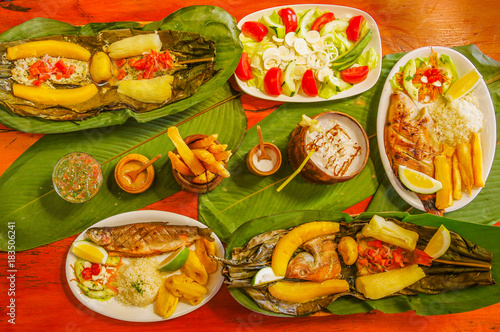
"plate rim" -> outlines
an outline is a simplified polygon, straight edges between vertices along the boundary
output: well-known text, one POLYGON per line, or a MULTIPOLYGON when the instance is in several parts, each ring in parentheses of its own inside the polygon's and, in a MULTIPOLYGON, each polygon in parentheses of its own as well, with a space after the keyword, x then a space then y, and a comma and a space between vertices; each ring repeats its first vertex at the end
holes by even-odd
MULTIPOLYGON (((65 264, 65 270, 66 280, 71 291, 81 304, 93 311, 102 315, 118 320, 132 322, 154 322, 165 321, 186 315, 208 303, 219 291, 223 283, 223 277, 220 272, 222 267, 219 263, 217 271, 212 274, 216 278, 213 282, 213 287, 205 297, 201 303, 195 306, 189 306, 188 309, 173 315, 165 319, 158 315, 154 314, 152 304, 143 308, 135 307, 131 310, 142 310, 147 315, 153 318, 129 318, 107 312, 107 310, 100 310, 91 304, 116 305, 123 306, 119 303, 103 302, 89 298, 82 294, 74 279, 75 279, 72 266, 76 260, 76 256, 71 253, 71 245, 75 242, 83 239, 87 230, 93 227, 124 225, 134 223, 143 223, 157 221, 162 221, 174 225, 186 225, 185 221, 201 228, 208 228, 207 226, 192 218, 179 214, 171 212, 158 210, 138 210, 117 214, 101 220, 90 226, 78 235, 71 244, 67 252, 65 264), (151 311, 151 316, 145 311, 151 311)), ((211 234, 216 242, 217 253, 224 258, 225 250, 219 237, 214 233, 211 234)), ((114 298, 109 301, 116 301, 114 298)))
MULTIPOLYGON (((468 65, 465 67, 456 68, 458 72, 465 72, 474 68, 477 69, 471 61, 463 54, 452 48, 441 46, 424 46, 411 51, 402 56, 394 65, 388 75, 383 87, 381 94, 378 108, 376 128, 379 153, 386 174, 392 186, 398 194, 406 203, 419 210, 425 212, 424 206, 418 198, 416 194, 404 188, 397 178, 392 169, 385 150, 385 140, 384 129, 386 122, 390 94, 393 90, 390 83, 390 80, 403 64, 407 62, 409 59, 418 57, 420 53, 435 51, 436 53, 449 55, 455 63, 458 59, 468 65)), ((494 107, 489 91, 483 77, 475 89, 479 87, 484 93, 476 97, 485 99, 484 102, 487 106, 483 112, 485 119, 485 124, 482 130, 483 134, 491 141, 496 141, 496 121, 494 107), (492 118, 494 121, 487 121, 492 118)), ((453 205, 443 211, 446 213, 452 212, 464 207, 475 199, 482 189, 481 187, 474 187, 472 190, 472 195, 464 194, 461 200, 455 201, 453 205)), ((495 155, 495 148, 494 144, 490 144, 487 151, 483 150, 483 175, 486 183, 492 167, 495 155)))
MULTIPOLYGON (((240 30, 244 22, 249 20, 256 16, 261 16, 266 13, 271 12, 274 10, 289 7, 296 9, 300 9, 325 8, 322 10, 329 10, 333 12, 335 10, 352 11, 352 15, 363 15, 370 25, 373 32, 372 39, 368 45, 374 47, 379 56, 379 60, 376 67, 369 72, 375 71, 375 75, 361 83, 356 91, 354 87, 339 93, 328 99, 318 97, 307 97, 297 94, 291 97, 285 95, 281 95, 277 97, 273 97, 265 94, 255 87, 248 87, 246 83, 234 75, 237 84, 242 91, 254 97, 261 99, 282 102, 305 103, 330 101, 342 99, 358 95, 371 89, 378 81, 381 75, 382 69, 382 63, 383 53, 379 28, 374 18, 366 12, 357 8, 339 5, 321 4, 291 4, 287 5, 282 5, 259 10, 248 14, 238 21, 237 25, 240 30)), ((341 15, 346 17, 346 14, 341 15)))

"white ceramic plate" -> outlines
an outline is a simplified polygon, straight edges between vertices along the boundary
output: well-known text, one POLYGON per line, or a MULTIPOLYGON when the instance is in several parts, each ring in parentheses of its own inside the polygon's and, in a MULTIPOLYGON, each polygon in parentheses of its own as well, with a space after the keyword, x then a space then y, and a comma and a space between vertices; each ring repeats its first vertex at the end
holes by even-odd
POLYGON ((367 25, 372 31, 372 38, 365 50, 373 47, 379 56, 379 60, 376 68, 370 70, 367 78, 362 82, 328 99, 317 97, 310 97, 300 92, 291 97, 285 95, 281 95, 277 97, 273 97, 266 94, 257 88, 248 86, 245 81, 241 80, 235 76, 237 83, 244 92, 250 95, 263 99, 285 102, 315 102, 340 99, 356 95, 361 93, 373 87, 378 80, 381 72, 382 62, 382 51, 380 34, 375 20, 368 14, 361 10, 349 7, 333 5, 315 4, 303 4, 299 5, 285 5, 266 9, 255 12, 246 16, 237 23, 240 29, 245 22, 250 21, 258 21, 262 16, 271 14, 274 10, 278 10, 282 8, 289 7, 293 8, 296 12, 311 9, 318 8, 323 11, 329 11, 334 13, 336 18, 348 18, 359 15, 363 15, 367 23, 367 25))
MULTIPOLYGON (((142 308, 133 306, 126 306, 119 303, 113 298, 105 302, 91 299, 83 294, 77 285, 73 271, 73 267, 76 260, 76 256, 68 251, 66 262, 66 277, 70 288, 75 296, 83 305, 96 312, 109 317, 125 321, 140 322, 152 322, 166 320, 154 313, 153 305, 142 308)), ((167 222, 171 225, 176 225, 197 226, 202 228, 206 228, 206 226, 191 218, 173 213, 161 211, 148 211, 144 210, 125 213, 113 216, 103 220, 91 226, 92 227, 118 226, 131 223, 161 221, 167 222)), ((190 313, 208 302, 217 292, 220 288, 223 282, 223 278, 220 271, 220 265, 218 271, 210 275, 208 284, 206 286, 208 289, 208 293, 200 304, 195 306, 179 301, 175 311, 168 319, 172 319, 190 313)), ((215 240, 218 257, 224 257, 224 249, 220 240, 215 234, 212 234, 215 240)), ((87 237, 84 230, 74 241, 82 240, 87 237)), ((161 256, 157 256, 158 261, 165 257, 161 256)), ((126 263, 127 258, 123 259, 126 263)))
MULTIPOLYGON (((392 185, 398 193, 407 203, 420 210, 425 211, 424 207, 416 194, 404 188, 392 170, 387 156, 385 152, 384 139, 384 129, 387 119, 390 97, 393 91, 389 80, 398 72, 400 67, 405 65, 411 58, 424 57, 429 57, 431 53, 431 47, 437 54, 444 54, 449 55, 456 67, 459 77, 475 67, 464 55, 450 48, 435 46, 430 46, 417 49, 403 56, 394 66, 388 76, 383 89, 380 100, 377 119, 377 137, 380 154, 386 173, 392 185)), ((494 160, 496 140, 496 121, 494 107, 488 89, 483 79, 472 92, 476 95, 479 103, 479 107, 482 111, 484 115, 484 127, 480 134, 482 144, 484 176, 486 181, 494 160)), ((471 196, 464 192, 462 198, 453 202, 453 205, 444 212, 449 212, 457 210, 471 202, 480 192, 482 188, 474 187, 471 196)))

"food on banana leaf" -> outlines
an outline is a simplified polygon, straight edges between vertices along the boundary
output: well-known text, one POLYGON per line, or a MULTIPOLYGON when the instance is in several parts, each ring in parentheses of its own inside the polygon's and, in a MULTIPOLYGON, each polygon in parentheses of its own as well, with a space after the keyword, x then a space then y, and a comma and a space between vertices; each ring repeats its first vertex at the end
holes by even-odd
POLYGON ((215 75, 215 44, 195 33, 168 30, 152 32, 127 29, 103 31, 95 36, 56 36, 0 43, 0 100, 11 112, 23 116, 32 116, 52 120, 82 120, 96 115, 103 111, 109 111, 127 108, 139 113, 146 112, 188 97, 194 94, 201 86, 215 75))
POLYGON ((351 222, 337 222, 321 221, 321 223, 332 223, 336 230, 326 234, 321 234, 304 242, 299 238, 304 235, 296 231, 302 229, 307 229, 318 222, 305 223, 295 228, 273 230, 253 237, 242 247, 234 248, 230 259, 222 260, 225 282, 229 288, 239 288, 252 299, 263 309, 276 313, 298 316, 311 314, 324 310, 337 299, 342 296, 351 296, 362 300, 375 299, 399 295, 435 294, 477 286, 494 284, 491 272, 492 252, 473 243, 454 232, 450 231, 451 245, 445 253, 437 259, 432 259, 423 250, 438 228, 426 226, 420 226, 390 218, 385 219, 376 215, 376 221, 384 220, 384 232, 379 229, 367 235, 362 231, 370 226, 371 220, 358 220, 351 222), (292 249, 290 260, 286 259, 286 275, 284 279, 256 285, 251 281, 261 269, 271 266, 279 244, 283 242, 295 233, 296 240, 302 243, 292 249), (347 262, 333 258, 332 251, 336 256, 338 251, 347 262), (404 237, 411 236, 403 241, 393 241, 398 235, 404 237), (327 287, 329 283, 336 286, 327 287), (338 273, 330 272, 338 269, 338 273))

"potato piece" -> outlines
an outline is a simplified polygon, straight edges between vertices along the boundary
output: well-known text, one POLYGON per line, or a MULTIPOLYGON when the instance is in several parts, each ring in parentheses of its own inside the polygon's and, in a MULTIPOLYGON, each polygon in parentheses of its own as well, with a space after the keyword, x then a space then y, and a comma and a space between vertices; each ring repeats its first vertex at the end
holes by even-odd
POLYGON ((173 80, 173 77, 169 75, 164 75, 150 79, 134 80, 125 80, 120 82, 118 87, 117 92, 135 100, 137 100, 146 103, 165 103, 171 96, 171 84, 173 80))
POLYGON ((307 302, 319 297, 329 295, 331 294, 344 292, 349 290, 349 285, 347 281, 342 279, 330 279, 320 283, 316 282, 299 282, 279 281, 268 287, 268 290, 271 295, 277 299, 295 303, 300 303, 307 302))
POLYGON ((150 34, 146 34, 138 35, 122 39, 113 43, 107 47, 106 51, 109 52, 109 57, 112 59, 118 59, 131 57, 141 55, 145 52, 149 52, 153 51, 158 52, 162 49, 162 43, 160 37, 155 33, 150 34))
POLYGON ((374 215, 368 224, 363 227, 361 233, 366 237, 371 237, 412 251, 415 249, 419 236, 417 232, 403 228, 395 223, 378 215, 374 215))
MULTIPOLYGON (((467 192, 471 195, 472 186, 474 182, 473 168, 472 163, 472 156, 471 147, 470 143, 459 143, 457 146, 457 154, 460 165, 463 167, 463 170, 467 178, 467 181, 464 181, 466 188, 467 192)), ((464 180, 464 176, 462 174, 462 180, 464 180)))
POLYGON ((208 281, 208 274, 205 268, 194 251, 190 250, 189 255, 185 265, 181 268, 181 272, 183 272, 189 277, 201 285, 205 285, 208 281))
POLYGON ((201 163, 196 157, 183 140, 179 133, 178 128, 174 126, 167 129, 167 133, 170 138, 174 144, 179 154, 183 160, 192 172, 197 176, 205 172, 205 169, 201 163))
POLYGON ((215 241, 210 241, 204 238, 201 238, 195 242, 195 252, 201 262, 205 268, 208 274, 216 272, 218 267, 218 264, 216 260, 211 257, 216 256, 216 252, 215 241))
POLYGON ((200 304, 203 300, 204 296, 194 297, 187 295, 186 295, 182 297, 184 299, 192 305, 194 306, 200 304))
POLYGON ((207 150, 210 152, 214 154, 217 153, 222 152, 226 150, 228 146, 227 144, 213 144, 209 146, 208 146, 207 150))
POLYGON ((168 155, 168 156, 172 163, 172 167, 178 171, 180 173, 187 176, 194 176, 194 174, 184 162, 174 153, 170 151, 169 150, 168 155))
POLYGON ((451 166, 446 155, 439 155, 434 158, 435 172, 435 179, 441 182, 443 188, 436 192, 436 208, 441 209, 445 209, 449 207, 453 204, 452 191, 452 187, 451 166))
POLYGON ((358 277, 355 282, 357 290, 367 298, 372 299, 378 299, 389 296, 413 284, 424 277, 425 275, 424 271, 417 264, 404 267, 404 268, 392 270, 385 272, 358 277))
POLYGON ((447 144, 444 144, 442 153, 440 154, 445 155, 448 157, 452 157, 452 156, 455 152, 455 148, 452 147, 447 144))
POLYGON ((220 161, 228 161, 232 154, 231 150, 226 150, 228 151, 217 152, 219 153, 214 153, 215 160, 220 161))
POLYGON ((209 182, 213 180, 216 176, 217 175, 207 170, 203 173, 191 179, 191 182, 198 184, 204 184, 209 182))
POLYGON ((162 285, 159 289, 155 299, 154 306, 154 312, 164 318, 170 317, 174 312, 180 298, 173 295, 166 286, 166 279, 162 285))
POLYGON ((211 164, 216 162, 214 155, 208 151, 204 149, 192 149, 193 154, 203 163, 207 163, 211 164))
POLYGON ((345 264, 347 265, 351 265, 355 263, 358 257, 358 247, 357 243, 355 239, 349 236, 346 236, 341 238, 338 245, 338 251, 341 255, 345 264))
POLYGON ((203 149, 208 147, 213 144, 213 142, 217 139, 218 135, 219 134, 213 134, 211 135, 206 137, 200 140, 195 141, 188 145, 192 149, 203 149))
POLYGON ((478 187, 484 187, 485 185, 483 175, 482 151, 481 141, 480 137, 478 133, 474 133, 472 137, 472 163, 473 169, 474 185, 478 187))
POLYGON ((165 286, 170 292, 176 296, 185 298, 204 297, 202 296, 208 293, 207 288, 201 285, 191 278, 185 274, 178 274, 168 277, 165 281, 165 286))
POLYGON ((44 87, 28 86, 15 83, 14 82, 12 90, 14 96, 42 104, 49 105, 59 105, 64 106, 73 105, 85 102, 93 97, 98 93, 98 89, 94 84, 90 84, 81 87, 69 89, 49 89, 44 87))
POLYGON ((231 175, 230 174, 227 170, 222 162, 215 161, 214 163, 202 163, 205 168, 209 171, 213 173, 218 174, 225 178, 229 177, 231 175))
POLYGON ((455 152, 452 158, 452 173, 453 195, 453 199, 456 200, 460 200, 462 197, 462 182, 458 159, 458 158, 455 152))
POLYGON ((102 83, 108 81, 112 76, 112 71, 111 60, 107 54, 103 52, 97 52, 92 58, 89 70, 91 76, 94 82, 98 83, 102 83))

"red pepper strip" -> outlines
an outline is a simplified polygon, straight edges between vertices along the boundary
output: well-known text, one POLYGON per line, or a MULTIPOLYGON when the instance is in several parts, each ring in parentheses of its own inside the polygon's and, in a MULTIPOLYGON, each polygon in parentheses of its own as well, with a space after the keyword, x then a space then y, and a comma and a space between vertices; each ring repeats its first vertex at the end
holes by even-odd
POLYGON ((328 13, 325 13, 316 19, 313 23, 311 27, 311 30, 314 30, 319 32, 323 26, 327 23, 332 21, 335 20, 335 16, 334 13, 330 12, 326 12, 328 13))

